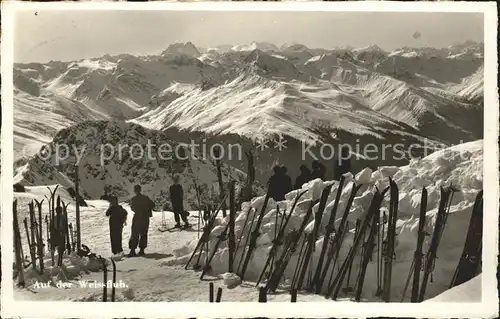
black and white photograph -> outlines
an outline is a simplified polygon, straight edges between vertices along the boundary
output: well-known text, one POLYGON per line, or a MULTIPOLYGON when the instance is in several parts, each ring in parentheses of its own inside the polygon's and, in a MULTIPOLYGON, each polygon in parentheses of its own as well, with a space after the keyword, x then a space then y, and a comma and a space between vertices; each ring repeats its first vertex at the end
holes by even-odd
MULTIPOLYGON (((498 200, 498 98, 496 94, 496 24, 496 6, 483 3, 459 11, 411 9, 395 11, 360 9, 307 9, 286 10, 293 5, 271 6, 261 3, 258 10, 245 10, 233 5, 217 11, 218 5, 185 4, 134 10, 131 4, 43 5, 18 3, 2 5, 2 51, 2 267, 2 308, 9 307, 11 316, 32 306, 14 308, 15 303, 61 301, 85 304, 89 314, 104 302, 109 309, 140 311, 142 302, 193 302, 214 303, 255 302, 280 305, 285 308, 319 302, 316 310, 335 318, 339 303, 355 312, 370 306, 403 304, 414 307, 409 317, 439 308, 440 314, 458 317, 459 304, 477 304, 466 309, 478 317, 493 317, 499 312, 496 292, 498 200)), ((184 303, 182 314, 201 313, 199 307, 184 303)), ((171 306, 158 304, 165 318, 171 306)))

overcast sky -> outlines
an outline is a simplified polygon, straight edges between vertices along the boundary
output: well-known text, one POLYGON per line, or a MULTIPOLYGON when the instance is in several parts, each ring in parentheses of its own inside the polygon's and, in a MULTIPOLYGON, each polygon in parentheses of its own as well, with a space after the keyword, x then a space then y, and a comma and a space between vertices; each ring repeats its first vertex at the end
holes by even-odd
POLYGON ((483 41, 484 25, 482 13, 409 13, 387 12, 275 12, 155 11, 44 11, 37 13, 26 11, 17 13, 15 17, 15 62, 44 62, 52 60, 68 61, 111 54, 127 53, 134 54, 152 54, 161 52, 171 43, 192 41, 196 46, 210 47, 222 44, 245 44, 254 41, 264 41, 273 43, 279 46, 285 43, 300 43, 309 47, 328 48, 345 45, 360 47, 375 44, 388 51, 403 46, 416 46, 445 47, 455 43, 468 40, 483 41), (412 36, 417 31, 422 35, 417 40, 412 36))

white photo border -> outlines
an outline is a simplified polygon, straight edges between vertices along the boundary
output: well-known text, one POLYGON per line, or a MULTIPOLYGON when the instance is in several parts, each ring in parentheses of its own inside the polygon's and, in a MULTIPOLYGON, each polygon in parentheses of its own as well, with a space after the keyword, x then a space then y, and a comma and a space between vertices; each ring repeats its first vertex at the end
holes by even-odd
POLYGON ((264 317, 273 318, 296 317, 309 318, 332 317, 370 317, 385 316, 389 317, 460 318, 493 318, 498 315, 497 272, 499 201, 498 139, 499 109, 497 89, 497 2, 380 2, 376 1, 344 2, 157 2, 138 3, 118 2, 36 2, 2 1, 1 66, 2 88, 2 163, 1 172, 2 184, 1 245, 4 249, 2 259, 1 316, 6 317, 79 317, 98 318, 135 317, 150 318, 241 318, 264 317), (134 302, 105 303, 97 302, 28 301, 14 300, 12 275, 13 253, 9 247, 13 247, 12 225, 13 179, 13 33, 15 12, 26 10, 48 11, 53 10, 118 10, 233 11, 335 11, 354 12, 358 11, 385 12, 469 12, 484 13, 484 42, 485 46, 484 63, 484 164, 483 168, 484 202, 484 223, 483 242, 482 301, 474 303, 451 302, 441 303, 388 303, 376 302, 370 303, 336 302, 327 307, 325 302, 269 303, 247 302, 225 302, 221 303, 195 302, 134 302))

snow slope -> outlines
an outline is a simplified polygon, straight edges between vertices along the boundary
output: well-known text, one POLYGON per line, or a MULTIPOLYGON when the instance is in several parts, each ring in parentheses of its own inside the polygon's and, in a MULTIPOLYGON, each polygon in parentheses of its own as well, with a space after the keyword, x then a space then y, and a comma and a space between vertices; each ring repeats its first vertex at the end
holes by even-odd
POLYGON ((455 90, 459 96, 465 97, 466 99, 473 100, 481 100, 484 94, 484 64, 472 75, 462 80, 460 84, 455 86, 455 90))
POLYGON ((458 286, 452 288, 444 292, 433 298, 427 300, 424 302, 480 302, 482 293, 481 284, 481 274, 472 279, 458 286))
POLYGON ((222 135, 233 133, 255 140, 263 139, 272 134, 282 134, 309 143, 314 143, 321 138, 314 130, 314 125, 318 126, 364 134, 372 134, 378 129, 405 129, 388 118, 359 104, 355 97, 345 94, 329 84, 321 87, 291 82, 283 82, 267 79, 258 75, 243 75, 224 85, 205 90, 187 85, 183 86, 182 96, 171 102, 169 100, 158 108, 132 121, 150 128, 159 130, 173 126, 182 130, 199 131, 222 135))
MULTIPOLYGON (((393 300, 400 300, 403 296, 404 287, 413 257, 417 235, 418 217, 422 187, 427 187, 428 199, 425 231, 432 234, 439 202, 439 188, 452 184, 460 187, 460 192, 454 195, 446 227, 437 253, 438 257, 433 275, 434 281, 428 285, 426 298, 430 298, 445 291, 448 287, 462 252, 473 203, 478 192, 482 189, 483 141, 479 140, 439 151, 403 167, 380 167, 376 172, 366 169, 355 176, 355 181, 363 185, 354 200, 348 219, 350 232, 346 237, 341 247, 340 262, 344 258, 353 240, 355 221, 366 214, 375 186, 382 189, 388 185, 388 177, 392 177, 399 187, 399 208, 397 225, 396 258, 393 268, 392 289, 393 300)), ((256 249, 246 274, 246 280, 256 280, 263 266, 275 235, 276 205, 283 211, 290 208, 298 190, 287 194, 286 201, 275 203, 271 199, 262 222, 261 235, 258 240, 256 249)), ((305 184, 302 189, 307 191, 293 212, 287 232, 299 226, 311 199, 318 199, 323 188, 333 182, 323 182, 318 179, 305 184)), ((243 223, 247 214, 251 215, 247 223, 251 224, 251 220, 257 218, 255 211, 259 212, 263 203, 263 195, 249 203, 245 203, 236 220, 236 238, 239 238, 244 227, 243 223)), ((376 262, 371 262, 368 267, 363 293, 364 300, 377 300, 375 293, 377 289, 376 270, 376 262)), ((222 274, 227 268, 227 259, 228 247, 222 242, 212 264, 215 274, 222 274)), ((339 182, 334 182, 321 223, 320 234, 322 234, 332 208, 339 182)), ((343 191, 337 214, 338 223, 352 188, 353 183, 347 183, 343 191)), ((228 219, 212 231, 212 248, 228 219)), ((317 260, 324 237, 320 237, 317 242, 312 264, 317 260)), ((189 256, 189 248, 185 256, 171 262, 171 264, 184 264, 189 256)), ((285 278, 291 279, 295 267, 289 266, 285 273, 285 278)), ((359 265, 358 257, 354 262, 352 271, 356 275, 359 265)), ((297 263, 298 250, 291 259, 290 266, 297 263)), ((249 234, 247 226, 242 238, 243 244, 249 234)), ((424 252, 426 251, 431 237, 427 237, 424 243, 424 252)), ((388 207, 388 195, 382 207, 388 207)), ((312 230, 313 219, 306 229, 312 230)), ((242 250, 237 253, 236 261, 240 258, 242 250)), ((408 291, 404 300, 408 300, 409 295, 408 291)), ((378 255, 379 250, 377 245, 375 254, 378 255)), ((279 224, 282 217, 278 217, 279 224)))
MULTIPOLYGON (((117 282, 121 281, 128 286, 116 288, 116 301, 161 301, 165 302, 180 301, 208 301, 208 281, 199 281, 199 273, 184 270, 183 266, 169 266, 168 261, 175 257, 187 242, 197 242, 197 212, 191 212, 189 219, 193 226, 193 231, 173 232, 161 232, 157 230, 162 224, 163 213, 168 227, 175 224, 172 212, 155 211, 151 219, 146 257, 125 259, 117 262, 117 282)), ((29 267, 26 272, 27 289, 15 289, 15 300, 34 301, 72 301, 89 302, 102 300, 102 288, 81 287, 79 282, 102 282, 103 273, 94 262, 71 256, 63 259, 67 270, 68 278, 61 274, 59 268, 51 266, 50 258, 45 259, 46 273, 50 272, 52 276, 39 276, 29 267), (46 282, 51 279, 63 281, 72 285, 64 289, 53 287, 40 289, 35 287, 35 281, 46 282)), ((81 207, 82 244, 88 245, 92 252, 107 258, 111 256, 108 222, 104 214, 108 206, 107 201, 91 200, 88 207, 81 207)), ((213 280, 216 288, 223 287, 222 301, 258 301, 258 290, 244 286, 237 287, 231 290, 227 289, 222 278, 213 280)), ((18 201, 18 209, 20 220, 28 216, 27 204, 33 199, 42 200, 49 191, 44 187, 27 187, 27 193, 15 193, 15 197, 18 201)), ((127 224, 123 232, 123 246, 126 250, 132 222, 133 213, 127 204, 122 204, 128 212, 127 224)), ((298 301, 326 301, 323 297, 299 294, 298 301)), ((268 301, 287 301, 291 300, 288 294, 270 295, 268 301)), ((74 223, 74 204, 68 200, 69 222, 74 223)), ((28 252, 24 232, 21 232, 22 241, 25 245, 24 252, 28 252)), ((49 209, 44 201, 44 211, 49 209)), ((108 301, 111 296, 109 288, 108 301)))

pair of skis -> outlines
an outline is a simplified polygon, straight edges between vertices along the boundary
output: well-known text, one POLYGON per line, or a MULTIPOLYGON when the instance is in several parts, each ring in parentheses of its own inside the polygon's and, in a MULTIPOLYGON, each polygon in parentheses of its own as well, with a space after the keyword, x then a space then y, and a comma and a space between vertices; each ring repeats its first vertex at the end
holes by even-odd
POLYGON ((317 201, 311 201, 309 207, 299 228, 291 231, 287 237, 286 245, 284 248, 280 257, 276 263, 276 267, 271 274, 269 279, 266 284, 265 289, 269 292, 275 292, 292 256, 295 252, 299 241, 310 218, 312 214, 313 208, 317 201))
MULTIPOLYGON (((326 207, 327 202, 333 183, 324 189, 321 196, 318 209, 315 214, 314 221, 314 227, 311 233, 307 234, 308 235, 304 234, 304 243, 306 243, 306 248, 302 257, 303 258, 299 258, 297 277, 294 288, 300 290, 302 287, 307 271, 310 267, 308 266, 312 263, 311 261, 319 231, 324 211, 326 207), (302 259, 302 262, 299 260, 302 259)), ((310 289, 312 279, 308 286, 310 289)))
POLYGON ((15 255, 15 263, 18 273, 18 278, 17 287, 25 287, 24 264, 24 257, 22 251, 22 245, 17 212, 17 199, 13 201, 13 224, 15 255))
MULTIPOLYGON (((370 218, 372 219, 367 221, 371 224, 369 233, 368 238, 364 244, 362 250, 361 265, 360 270, 356 284, 355 295, 355 301, 358 302, 361 300, 362 292, 368 264, 371 260, 375 246, 375 237, 377 233, 379 225, 380 212, 380 208, 385 196, 385 190, 381 193, 377 190, 374 195, 374 197, 370 206, 368 214, 367 219, 370 218)), ((359 228, 358 236, 362 237, 361 236, 361 224, 358 222, 359 228)), ((391 191, 397 186, 391 184, 391 191)), ((392 197, 391 200, 392 203, 392 197)))
MULTIPOLYGON (((233 273, 233 268, 235 252, 235 245, 234 230, 236 214, 235 189, 235 182, 231 181, 229 184, 229 192, 228 192, 230 204, 229 211, 229 220, 227 224, 222 233, 217 236, 217 240, 211 254, 206 261, 201 274, 200 279, 202 281, 205 275, 211 268, 211 263, 214 257, 217 252, 220 245, 223 241, 229 240, 228 247, 229 245, 229 262, 228 271, 233 273)), ((208 254, 208 241, 207 243, 207 256, 208 254)))
POLYGON ((192 228, 191 226, 183 226, 179 227, 177 226, 173 226, 175 227, 165 228, 158 228, 158 231, 163 232, 173 232, 185 230, 189 229, 193 229, 192 228))
MULTIPOLYGON (((435 225, 429 248, 426 254, 425 259, 423 278, 421 283, 415 282, 414 285, 419 285, 418 289, 413 288, 418 291, 418 295, 413 299, 420 303, 424 300, 425 294, 429 279, 435 267, 435 262, 437 258, 437 250, 439 246, 449 213, 449 211, 452 201, 454 192, 457 190, 451 186, 446 188, 441 187, 440 191, 441 195, 440 201, 437 213, 435 225)), ((419 269, 415 269, 416 272, 421 270, 419 269)))
MULTIPOLYGON (((101 262, 103 269, 103 284, 104 282, 103 291, 103 295, 102 300, 103 302, 107 302, 108 295, 107 291, 108 279, 108 271, 106 259, 100 256, 98 258, 101 262)), ((112 265, 112 277, 111 298, 111 302, 115 302, 116 292, 116 287, 115 289, 116 281, 116 265, 115 261, 111 258, 110 258, 112 265)))
MULTIPOLYGON (((452 202, 453 194, 456 190, 451 184, 449 188, 440 188, 441 196, 437 213, 435 225, 430 245, 425 258, 425 264, 423 261, 424 256, 423 251, 423 245, 425 237, 428 234, 424 231, 427 207, 427 191, 425 187, 422 190, 422 194, 420 206, 419 223, 418 230, 417 245, 409 273, 402 296, 401 302, 403 303, 410 280, 413 274, 413 280, 411 294, 411 303, 422 302, 424 298, 427 285, 429 278, 435 266, 435 261, 438 247, 443 233, 450 207, 452 202), (423 267, 424 272, 422 284, 420 282, 420 273, 423 267)), ((479 200, 481 192, 476 199, 475 209, 479 200)), ((471 220, 474 216, 474 210, 471 218, 471 220)))
POLYGON ((203 233, 198 242, 193 252, 185 266, 186 271, 198 252, 198 257, 194 266, 193 267, 194 270, 198 270, 201 268, 200 263, 201 256, 204 248, 206 245, 207 253, 208 255, 208 246, 210 238, 210 234, 214 227, 217 216, 223 206, 228 195, 226 194, 222 200, 218 207, 209 218, 203 229, 203 233))
POLYGON ((389 179, 390 196, 389 213, 387 235, 387 248, 384 261, 383 282, 382 300, 386 302, 391 302, 392 269, 395 256, 396 223, 398 215, 399 195, 398 185, 390 178, 389 179))
MULTIPOLYGON (((222 233, 217 236, 217 240, 211 254, 206 261, 201 274, 200 279, 202 281, 205 275, 211 268, 211 263, 221 243, 229 238, 229 272, 232 272, 233 265, 234 249, 235 242, 234 241, 234 227, 236 210, 235 209, 235 192, 234 188, 235 184, 232 180, 229 185, 229 192, 228 192, 230 204, 229 208, 230 212, 229 220, 227 224, 222 233)), ((207 256, 208 254, 208 241, 207 243, 207 256)), ((224 201, 225 204, 225 198, 224 201)))
MULTIPOLYGON (((326 242, 323 243, 324 250, 323 250, 322 254, 326 254, 325 268, 318 268, 321 264, 318 265, 316 272, 320 275, 313 282, 312 286, 315 290, 317 294, 321 293, 328 274, 328 270, 331 268, 329 280, 327 282, 327 295, 331 294, 332 285, 332 281, 341 247, 348 229, 348 216, 355 197, 362 185, 357 185, 353 182, 350 196, 347 203, 339 225, 337 231, 334 230, 334 219, 327 227, 327 232, 324 237, 326 242), (334 238, 330 238, 332 233, 334 238)), ((342 185, 343 178, 341 178, 341 182, 334 205, 334 209, 337 209, 342 191, 343 183, 342 185)), ((332 214, 336 214, 336 212, 332 212, 332 214)))
POLYGON ((407 281, 404 289, 402 297, 401 302, 403 302, 405 297, 406 291, 411 277, 413 274, 413 281, 411 293, 411 302, 418 302, 418 298, 420 282, 420 273, 422 268, 423 256, 423 245, 426 234, 425 230, 424 232, 427 207, 427 199, 428 195, 427 190, 424 186, 422 192, 420 206, 419 220, 417 236, 417 244, 407 281))
MULTIPOLYGON (((364 220, 359 227, 358 235, 354 237, 354 241, 345 259, 335 277, 329 281, 329 286, 325 297, 336 300, 338 296, 348 271, 351 267, 357 252, 363 240, 365 234, 369 227, 370 227, 371 240, 374 240, 375 225, 380 209, 381 204, 386 193, 389 187, 380 192, 377 188, 373 197, 367 213, 364 220)), ((360 298, 364 277, 357 284, 356 298, 360 298)), ((365 253, 362 259, 363 261, 363 265, 368 263, 371 254, 365 253)), ((338 245, 336 254, 336 258, 338 256, 341 245, 338 245)), ((346 215, 349 212, 345 212, 346 215)), ((366 272, 365 268, 364 272, 366 272)))
MULTIPOLYGON (((310 291, 315 290, 316 294, 318 294, 321 292, 322 284, 326 276, 326 271, 329 267, 329 263, 332 261, 329 257, 324 270, 323 268, 323 264, 325 260, 325 256, 327 252, 329 242, 331 235, 335 233, 335 229, 334 225, 336 217, 338 207, 343 188, 345 181, 345 177, 342 175, 340 179, 335 199, 334 204, 330 213, 329 221, 325 228, 325 232, 321 250, 316 269, 315 271, 310 289, 310 291)), ((345 224, 347 216, 342 218, 341 224, 345 224)), ((355 188, 355 185, 352 186, 355 188)))
MULTIPOLYGON (((273 242, 267 258, 263 268, 257 281, 256 286, 258 286, 262 280, 267 271, 269 267, 272 269, 272 264, 278 252, 278 249, 283 245, 283 241, 285 236, 285 231, 297 204, 299 200, 307 191, 302 192, 297 194, 293 203, 291 207, 288 215, 286 215, 286 211, 283 212, 283 219, 281 224, 279 227, 279 231, 276 236, 273 242)), ((270 273, 273 271, 268 272, 270 273)))
POLYGON ((471 216, 463 251, 452 280, 450 284, 450 288, 457 286, 471 279, 477 275, 481 264, 482 256, 483 219, 483 191, 481 190, 476 197, 471 216))
POLYGON ((238 274, 243 282, 247 268, 255 250, 257 245, 257 240, 260 235, 260 230, 261 224, 267 208, 270 197, 270 189, 268 188, 265 198, 264 202, 259 215, 254 229, 250 235, 248 247, 246 254, 244 254, 245 250, 244 246, 242 256, 240 262, 243 261, 242 268, 238 270, 238 274))

